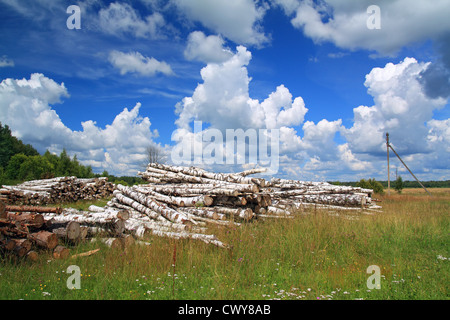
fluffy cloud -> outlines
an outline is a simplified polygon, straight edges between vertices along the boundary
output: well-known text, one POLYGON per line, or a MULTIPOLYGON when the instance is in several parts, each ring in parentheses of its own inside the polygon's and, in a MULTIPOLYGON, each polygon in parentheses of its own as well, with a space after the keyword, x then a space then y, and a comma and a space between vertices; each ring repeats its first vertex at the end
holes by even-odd
POLYGON ((444 98, 429 98, 423 91, 418 78, 423 71, 427 69, 429 63, 420 63, 412 58, 405 58, 402 62, 395 64, 389 63, 383 68, 374 68, 366 77, 365 85, 368 89, 368 93, 373 96, 375 105, 370 107, 360 106, 354 109, 354 123, 352 127, 342 131, 354 152, 376 154, 384 151, 384 136, 387 131, 395 138, 393 142, 399 150, 404 154, 411 154, 431 151, 427 141, 427 134, 428 130, 426 123, 432 119, 434 110, 444 107, 447 102, 444 98))
POLYGON ((159 38, 163 35, 162 28, 164 27, 165 23, 164 17, 159 13, 155 12, 144 19, 142 19, 137 11, 127 3, 120 3, 116 2, 110 4, 109 7, 99 10, 99 20, 100 26, 104 32, 115 35, 120 34, 130 34, 139 38, 147 38, 154 39, 159 38))
MULTIPOLYGON (((184 148, 189 149, 195 141, 201 141, 201 137, 196 137, 191 129, 192 121, 202 121, 204 125, 219 130, 225 134, 226 129, 236 130, 241 129, 245 131, 249 129, 262 130, 279 130, 279 150, 281 154, 280 158, 287 167, 292 165, 300 159, 303 161, 312 155, 324 160, 336 158, 337 149, 334 142, 334 138, 341 126, 341 120, 333 121, 322 120, 317 125, 308 120, 303 126, 304 137, 302 138, 299 133, 308 110, 302 97, 293 97, 289 90, 281 84, 262 101, 249 97, 249 84, 251 79, 248 75, 247 67, 251 59, 251 53, 244 47, 238 46, 234 55, 228 60, 222 63, 210 63, 200 71, 203 81, 198 85, 192 96, 185 98, 175 107, 179 116, 176 123, 180 130, 172 139, 179 142, 183 136, 182 143, 177 145, 178 150, 184 148), (190 146, 182 146, 183 142, 190 146)), ((251 146, 250 140, 245 153, 237 151, 236 157, 241 158, 247 156, 251 146)), ((220 142, 215 148, 225 155, 226 151, 220 142)))
MULTIPOLYGON (((201 70, 202 82, 197 87, 192 96, 186 97, 176 105, 176 111, 179 116, 176 123, 179 128, 176 141, 180 141, 182 137, 187 137, 188 148, 193 148, 194 141, 202 142, 201 134, 196 136, 191 128, 194 121, 202 121, 204 125, 224 132, 228 129, 279 129, 279 135, 281 176, 285 174, 302 179, 355 179, 370 176, 379 178, 384 173, 386 152, 385 133, 389 132, 393 138, 391 142, 396 149, 419 175, 422 172, 435 179, 439 179, 438 172, 433 168, 449 169, 445 152, 450 148, 448 138, 448 120, 433 120, 433 111, 444 107, 448 101, 443 98, 430 98, 424 93, 420 80, 420 75, 430 64, 407 58, 397 64, 389 63, 381 68, 374 68, 366 77, 365 86, 374 100, 374 106, 360 106, 354 109, 354 122, 349 128, 343 126, 341 119, 332 121, 325 119, 317 122, 305 121, 308 111, 301 96, 294 98, 285 85, 280 85, 262 101, 249 97, 250 79, 247 68, 251 60, 251 54, 245 47, 239 46, 231 58, 221 63, 210 63, 201 70), (345 141, 338 144, 337 135, 345 141)), ((220 142, 215 148, 224 155, 226 150, 220 142)), ((176 148, 186 147, 179 143, 176 148)), ((251 150, 249 142, 246 151, 251 150)), ((247 154, 237 154, 239 158, 247 154)))
POLYGON ((425 70, 421 74, 420 80, 424 87, 424 91, 429 97, 434 98, 440 97, 445 98, 450 97, 450 32, 447 32, 444 36, 440 37, 436 42, 435 46, 438 54, 438 60, 433 63, 425 70))
POLYGON ((111 173, 135 175, 145 162, 145 151, 148 146, 156 143, 152 140, 158 136, 158 132, 150 129, 151 125, 149 118, 139 116, 140 103, 130 110, 124 108, 122 112, 117 115, 112 123, 103 128, 98 127, 95 121, 82 122, 83 131, 73 131, 65 125, 51 105, 61 103, 62 99, 69 96, 68 92, 63 83, 59 84, 41 74, 32 74, 29 80, 4 79, 0 85, 0 122, 9 125, 14 135, 33 145, 41 152, 48 150, 58 153, 64 148, 71 154, 77 154, 78 160, 87 165, 92 165, 95 171, 107 170, 111 173))
POLYGON ((233 55, 231 51, 224 47, 224 40, 219 36, 212 35, 206 36, 202 31, 196 31, 191 33, 188 37, 188 42, 184 54, 185 58, 189 60, 196 60, 208 63, 210 62, 217 63, 223 62, 229 59, 233 55))
POLYGON ((286 87, 281 85, 262 102, 249 97, 249 83, 251 79, 248 75, 247 66, 251 59, 251 54, 244 46, 237 46, 237 52, 230 59, 222 63, 210 63, 200 71, 204 83, 199 84, 191 97, 186 97, 176 107, 179 118, 175 121, 179 128, 187 128, 194 119, 209 123, 213 127, 221 130, 241 128, 245 130, 249 128, 277 129, 288 126, 301 124, 307 111, 303 99, 299 97, 292 100, 292 95, 286 87))
POLYGON ((123 75, 127 73, 137 73, 143 76, 153 76, 157 73, 162 73, 166 75, 172 75, 174 74, 169 64, 163 61, 161 62, 152 57, 144 57, 141 53, 137 52, 124 53, 119 51, 114 50, 109 53, 109 61, 115 68, 119 69, 121 74, 123 75))
POLYGON ((288 16, 292 17, 291 23, 295 27, 303 30, 304 34, 318 43, 326 41, 334 43, 336 46, 347 49, 364 49, 373 50, 384 55, 390 55, 394 54, 406 45, 440 37, 450 29, 450 22, 448 18, 450 11, 447 0, 436 0, 431 7, 426 0, 415 1, 401 0, 385 0, 374 2, 370 0, 355 1, 349 0, 323 0, 319 1, 305 0, 273 0, 273 2, 282 7, 288 16), (374 30, 367 28, 367 21, 370 15, 366 10, 375 3, 380 9, 381 17, 381 29, 374 30))
POLYGON ((266 7, 258 6, 253 0, 218 0, 214 1, 192 0, 171 0, 176 6, 188 19, 202 23, 202 25, 220 35, 239 44, 254 45, 262 45, 268 41, 268 37, 262 31, 259 24, 262 20, 267 9, 266 7))

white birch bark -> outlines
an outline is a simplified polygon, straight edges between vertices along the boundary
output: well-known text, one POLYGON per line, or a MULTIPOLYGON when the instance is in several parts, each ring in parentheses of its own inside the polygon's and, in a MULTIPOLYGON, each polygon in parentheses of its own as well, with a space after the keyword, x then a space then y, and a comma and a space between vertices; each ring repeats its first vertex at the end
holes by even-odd
POLYGON ((193 223, 186 214, 181 213, 159 202, 134 191, 131 188, 123 186, 119 184, 116 188, 124 194, 153 210, 159 213, 166 218, 171 221, 179 223, 184 223, 189 221, 193 223))
POLYGON ((166 203, 175 205, 183 207, 193 207, 201 205, 209 206, 213 204, 213 200, 210 196, 206 195, 201 195, 193 197, 182 197, 170 196, 162 194, 152 190, 135 186, 133 189, 148 196, 150 196, 155 199, 166 203))

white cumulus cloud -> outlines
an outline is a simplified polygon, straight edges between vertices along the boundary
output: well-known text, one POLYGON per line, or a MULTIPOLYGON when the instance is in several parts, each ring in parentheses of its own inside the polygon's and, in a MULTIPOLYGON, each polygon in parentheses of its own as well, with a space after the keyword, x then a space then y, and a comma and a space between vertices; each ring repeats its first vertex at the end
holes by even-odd
POLYGON ((277 5, 281 6, 290 18, 293 26, 302 30, 304 34, 312 39, 317 43, 330 42, 341 48, 348 49, 364 49, 373 50, 384 55, 393 55, 403 47, 411 44, 438 38, 450 29, 450 7, 447 0, 435 0, 431 6, 429 1, 423 0, 410 1, 406 0, 383 0, 379 1, 365 0, 358 1, 348 0, 322 0, 318 1, 306 0, 271 0, 277 5), (373 13, 366 10, 372 5, 377 5, 380 9, 380 29, 367 29, 367 21, 373 17, 373 13))
POLYGON ((158 137, 158 132, 151 129, 151 123, 148 117, 139 116, 140 103, 138 103, 129 111, 127 107, 115 117, 112 123, 100 128, 93 119, 81 123, 83 130, 79 131, 72 130, 66 126, 51 105, 62 102, 63 98, 69 97, 67 88, 42 74, 32 74, 29 79, 5 79, 0 84, 0 121, 10 127, 14 135, 37 148, 39 152, 49 151, 59 153, 64 147, 70 155, 77 154, 78 159, 85 165, 92 165, 95 172, 106 170, 114 174, 125 174, 134 176, 145 162, 145 151, 148 146, 156 143, 152 140, 158 137))
POLYGON ((177 7, 188 19, 202 23, 203 26, 222 36, 239 44, 260 46, 268 42, 269 38, 264 33, 260 24, 268 7, 258 4, 252 0, 217 0, 213 1, 193 0, 171 0, 177 7))
POLYGON ((116 35, 132 35, 138 38, 146 38, 153 39, 160 38, 164 33, 162 30, 166 23, 164 18, 160 13, 156 12, 144 18, 142 18, 139 14, 130 4, 116 2, 110 3, 109 7, 100 10, 98 14, 100 27, 104 32, 116 35))
MULTIPOLYGON (((279 129, 280 156, 281 174, 297 172, 297 178, 325 179, 329 178, 354 180, 356 178, 379 177, 384 173, 386 153, 385 135, 387 131, 391 134, 393 146, 418 173, 426 174, 433 179, 439 178, 438 168, 449 170, 444 151, 449 149, 448 136, 448 120, 433 120, 433 111, 444 107, 448 101, 443 98, 430 98, 424 92, 419 80, 421 72, 427 68, 429 63, 419 62, 412 58, 407 58, 397 64, 389 63, 383 67, 373 69, 366 77, 365 85, 374 102, 374 106, 360 106, 354 109, 353 123, 348 127, 343 126, 341 119, 333 120, 324 119, 314 122, 306 119, 308 110, 302 97, 293 97, 288 88, 281 84, 262 101, 252 98, 249 93, 250 78, 247 68, 251 60, 251 54, 244 46, 238 46, 233 56, 222 63, 210 63, 201 70, 202 82, 198 84, 192 96, 186 97, 176 105, 177 118, 176 123, 179 129, 178 138, 187 137, 188 148, 192 147, 194 141, 202 141, 192 131, 193 121, 202 121, 204 125, 224 132, 228 129, 279 129)), ((217 146, 216 150, 225 154, 226 150, 217 146)), ((177 144, 177 148, 182 148, 183 144, 177 144)))
POLYGON ((210 62, 217 63, 223 62, 229 59, 233 54, 228 48, 224 48, 224 40, 219 36, 214 35, 206 36, 203 32, 199 31, 195 31, 189 34, 188 39, 187 45, 184 54, 185 58, 189 60, 196 60, 208 63, 210 62))
POLYGON ((354 123, 352 127, 343 131, 352 150, 356 152, 381 153, 384 149, 385 132, 389 132, 396 139, 398 150, 408 154, 432 151, 426 139, 428 130, 426 123, 432 119, 434 110, 442 108, 446 105, 447 100, 442 98, 430 98, 423 91, 418 78, 421 72, 427 68, 428 63, 420 63, 413 58, 406 58, 398 64, 389 63, 383 68, 374 68, 366 77, 365 85, 368 89, 368 93, 373 97, 375 103, 372 107, 360 106, 354 109, 354 123))
POLYGON ((161 73, 167 75, 173 75, 174 73, 170 65, 163 61, 159 61, 152 57, 144 57, 141 53, 137 52, 132 52, 126 53, 114 50, 109 53, 109 61, 115 68, 119 69, 121 74, 123 75, 127 73, 135 73, 139 74, 143 76, 153 76, 158 73, 161 73))

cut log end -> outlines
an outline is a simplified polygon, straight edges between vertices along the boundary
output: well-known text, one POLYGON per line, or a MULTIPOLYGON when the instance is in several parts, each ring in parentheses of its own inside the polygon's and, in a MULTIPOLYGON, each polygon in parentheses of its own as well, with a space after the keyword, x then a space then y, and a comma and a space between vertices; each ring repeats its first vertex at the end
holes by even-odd
POLYGON ((26 256, 29 261, 36 262, 38 260, 39 256, 37 252, 35 251, 29 251, 26 256))
POLYGON ((67 239, 74 241, 80 238, 81 232, 80 223, 79 223, 75 221, 70 221, 67 225, 66 229, 66 233, 67 239))
POLYGON ((53 249, 57 246, 58 242, 58 240, 57 235, 51 232, 45 231, 38 231, 40 232, 30 234, 29 236, 31 240, 35 242, 38 246, 49 249, 53 249))
POLYGON ((53 252, 53 257, 56 259, 64 259, 68 257, 70 252, 69 249, 63 246, 60 245, 56 247, 55 248, 53 252))

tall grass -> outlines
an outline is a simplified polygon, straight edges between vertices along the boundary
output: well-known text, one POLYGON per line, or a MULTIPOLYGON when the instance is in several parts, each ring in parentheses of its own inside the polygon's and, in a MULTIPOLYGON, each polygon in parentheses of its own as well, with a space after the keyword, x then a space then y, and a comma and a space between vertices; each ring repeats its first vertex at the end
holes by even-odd
POLYGON ((102 249, 93 256, 74 259, 52 260, 50 254, 42 255, 38 263, 3 261, 0 266, 0 299, 227 299, 449 299, 449 232, 450 190, 441 190, 431 198, 423 193, 404 191, 402 195, 381 196, 383 212, 370 215, 355 213, 312 210, 296 214, 294 219, 275 219, 243 224, 239 227, 211 227, 218 238, 232 246, 231 250, 217 248, 198 241, 188 240, 179 241, 156 237, 149 237, 150 246, 135 245, 125 251, 118 249, 111 249, 95 243, 86 243, 72 248, 72 254, 98 248, 102 249), (81 268, 81 290, 67 290, 66 282, 70 275, 66 273, 67 267, 74 264, 81 268), (371 265, 377 265, 381 271, 381 289, 367 289, 368 274, 366 269, 371 265))

